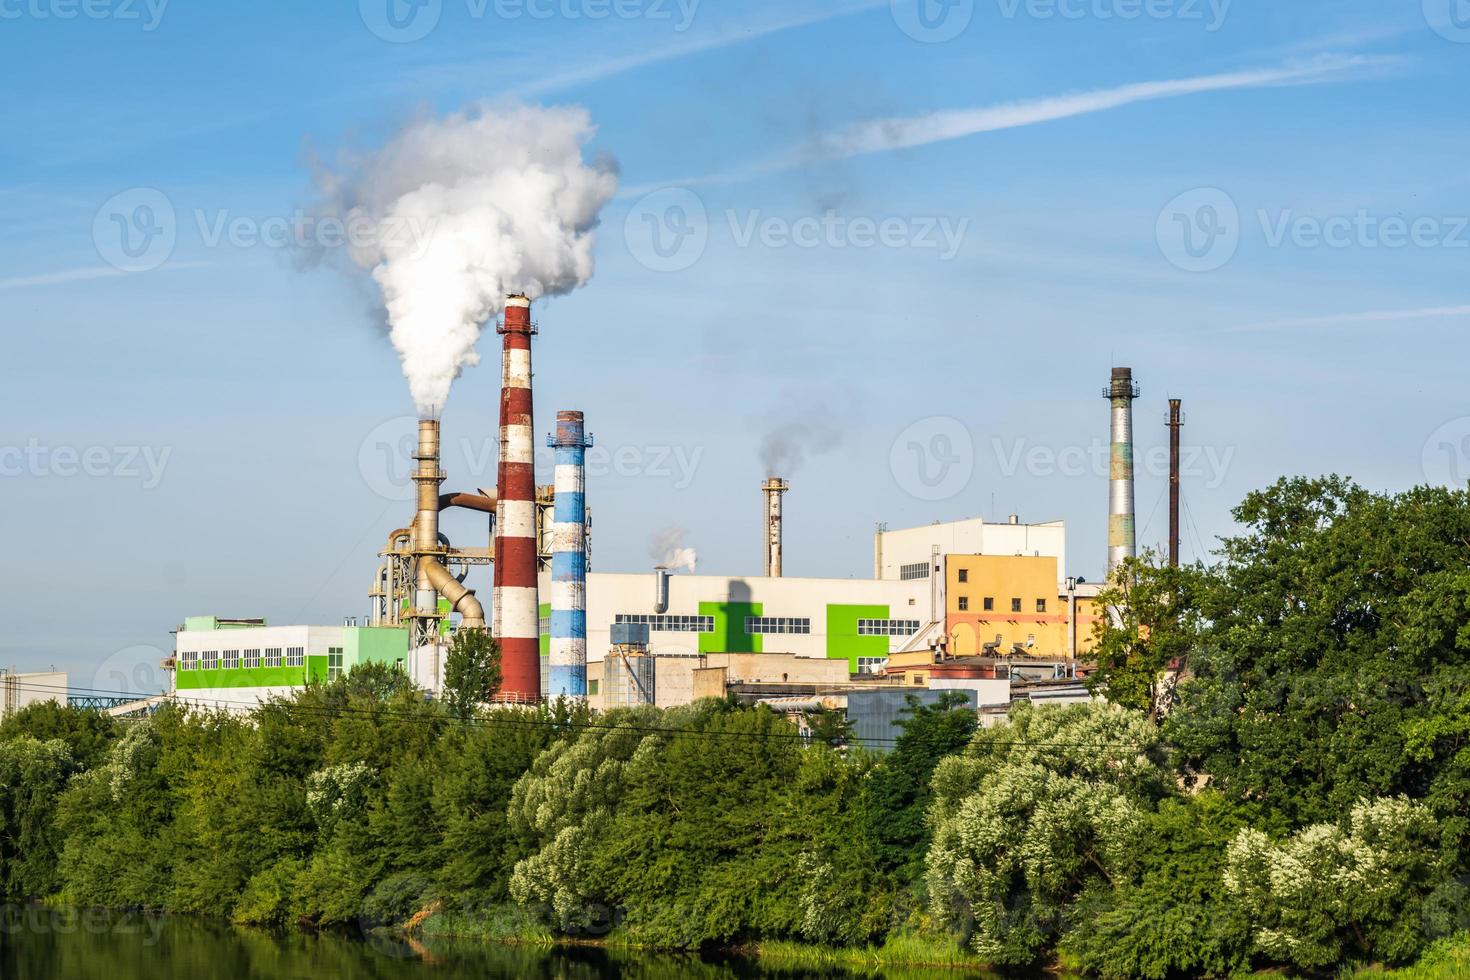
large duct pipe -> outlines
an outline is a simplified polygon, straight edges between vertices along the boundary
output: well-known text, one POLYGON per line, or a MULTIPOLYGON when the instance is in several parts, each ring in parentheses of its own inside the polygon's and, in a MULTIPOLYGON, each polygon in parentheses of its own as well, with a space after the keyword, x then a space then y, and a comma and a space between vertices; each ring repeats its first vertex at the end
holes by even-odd
POLYGON ((460 629, 484 629, 486 625, 482 606, 472 590, 468 589, 449 572, 447 568, 435 559, 428 557, 420 559, 419 566, 421 573, 425 575, 437 593, 444 596, 462 617, 460 629))
POLYGON ((592 438, 585 432, 583 412, 561 410, 557 415, 556 430, 548 439, 548 445, 555 449, 554 491, 554 517, 552 531, 550 626, 547 698, 585 698, 587 693, 586 663, 586 557, 585 450, 592 445, 592 438))
POLYGON ((1183 422, 1180 399, 1169 399, 1169 406, 1169 545, 1169 564, 1174 567, 1178 566, 1180 558, 1180 488, 1181 430, 1183 422))
POLYGON ((654 613, 661 615, 668 611, 670 596, 670 570, 665 566, 655 566, 655 590, 654 613))
POLYGON ((1125 560, 1136 556, 1134 466, 1133 458, 1132 403, 1139 395, 1139 389, 1133 381, 1131 368, 1112 368, 1110 385, 1104 392, 1111 405, 1110 502, 1108 533, 1108 573, 1125 560))
POLYGON ((508 297, 500 332, 503 337, 502 386, 500 412, 500 439, 497 492, 494 585, 494 630, 500 641, 502 660, 501 698, 530 703, 540 700, 539 607, 537 579, 536 494, 532 432, 533 420, 531 338, 535 330, 530 318, 530 300, 521 294, 508 297))
POLYGON ((438 505, 441 511, 450 508, 460 508, 492 514, 496 512, 496 497, 491 495, 456 492, 440 495, 438 505))
POLYGON ((764 483, 762 488, 766 496, 766 527, 764 551, 765 561, 765 574, 770 577, 782 577, 782 495, 789 490, 789 484, 777 477, 771 477, 764 483))

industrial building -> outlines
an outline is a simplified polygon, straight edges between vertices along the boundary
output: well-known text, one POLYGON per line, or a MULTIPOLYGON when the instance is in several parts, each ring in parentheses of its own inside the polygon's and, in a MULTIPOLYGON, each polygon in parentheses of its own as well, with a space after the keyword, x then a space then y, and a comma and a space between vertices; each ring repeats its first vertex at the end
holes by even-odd
POLYGON ((12 669, 0 668, 0 722, 13 713, 34 704, 49 701, 63 705, 67 704, 68 674, 58 671, 21 673, 12 669))

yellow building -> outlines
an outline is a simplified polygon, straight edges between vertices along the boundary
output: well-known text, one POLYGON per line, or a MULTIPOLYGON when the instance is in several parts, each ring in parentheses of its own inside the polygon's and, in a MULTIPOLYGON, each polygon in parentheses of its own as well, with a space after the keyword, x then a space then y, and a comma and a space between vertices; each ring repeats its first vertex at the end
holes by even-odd
POLYGON ((1093 630, 1096 619, 1096 586, 1077 584, 1071 594, 1058 584, 1058 558, 1037 555, 979 555, 945 554, 945 621, 949 656, 1021 654, 1046 658, 1064 658, 1087 655, 1093 648, 1093 630), (1075 625, 1070 610, 1074 596, 1076 607, 1075 625))

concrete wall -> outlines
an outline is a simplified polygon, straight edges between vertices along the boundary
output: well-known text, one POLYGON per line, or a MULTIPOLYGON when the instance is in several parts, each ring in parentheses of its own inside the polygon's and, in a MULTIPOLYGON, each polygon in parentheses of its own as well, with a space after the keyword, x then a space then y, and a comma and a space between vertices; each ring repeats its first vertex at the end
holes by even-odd
POLYGON ((64 672, 37 672, 33 673, 10 673, 0 674, 0 719, 32 704, 50 701, 64 706, 67 702, 68 675, 64 672))
POLYGON ((955 554, 1008 556, 1023 555, 1055 558, 1061 574, 1066 575, 1065 522, 1060 521, 1037 524, 990 523, 980 518, 970 519, 875 533, 875 570, 881 579, 899 579, 902 567, 927 561, 936 545, 941 555, 955 554))

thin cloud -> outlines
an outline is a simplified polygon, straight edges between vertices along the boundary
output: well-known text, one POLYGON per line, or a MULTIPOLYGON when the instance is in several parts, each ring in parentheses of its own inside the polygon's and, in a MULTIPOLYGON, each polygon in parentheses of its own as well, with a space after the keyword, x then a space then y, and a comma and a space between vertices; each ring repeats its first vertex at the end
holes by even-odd
MULTIPOLYGON (((22 276, 0 278, 0 291, 58 285, 128 276, 134 273, 111 266, 88 266, 22 276)), ((210 264, 202 262, 173 262, 161 267, 159 271, 199 268, 210 264)))
POLYGON ((1326 82, 1387 66, 1397 60, 1389 57, 1360 55, 1324 55, 1306 62, 1263 69, 1212 74, 1181 79, 1139 82, 1116 87, 973 108, 941 111, 906 117, 888 117, 861 121, 818 136, 770 158, 741 169, 624 190, 620 197, 635 196, 658 186, 686 186, 738 182, 821 162, 928 145, 985 133, 1035 125, 1120 108, 1132 104, 1212 92, 1326 82))
POLYGON ((1275 320, 1223 328, 1207 332, 1221 334, 1228 334, 1356 324, 1398 322, 1431 319, 1470 317, 1470 306, 1453 306, 1398 310, 1372 311, 1275 320))

